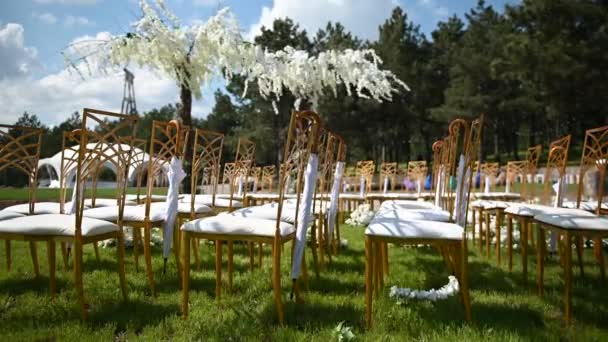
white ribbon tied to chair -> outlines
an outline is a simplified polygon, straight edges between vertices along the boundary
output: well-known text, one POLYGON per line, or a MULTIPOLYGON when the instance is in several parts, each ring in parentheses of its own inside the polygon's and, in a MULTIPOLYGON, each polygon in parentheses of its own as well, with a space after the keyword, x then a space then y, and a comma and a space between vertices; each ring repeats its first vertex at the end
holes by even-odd
POLYGON ((417 195, 420 196, 422 192, 422 179, 418 179, 416 184, 417 188, 417 195))
POLYGON ((490 176, 487 176, 486 174, 485 179, 484 192, 485 194, 489 194, 490 192, 490 182, 491 184, 490 176))
MULTIPOLYGON (((558 180, 552 187, 555 194, 554 207, 558 208, 563 205, 563 194, 565 190, 565 183, 563 177, 560 176, 558 180)), ((549 248, 551 252, 556 251, 557 247, 557 235, 555 232, 551 232, 550 239, 549 248)))
POLYGON ((365 179, 366 178, 362 177, 360 179, 360 191, 359 196, 362 197, 364 196, 365 188, 365 179))
POLYGON ((437 174, 437 182, 435 192, 435 206, 437 207, 441 207, 442 201, 442 196, 444 173, 444 165, 440 166, 438 171, 437 174))
POLYGON ((385 176, 384 180, 383 189, 383 194, 387 194, 388 190, 389 180, 388 176, 385 176))
POLYGON ((510 186, 511 184, 507 176, 506 182, 506 186, 505 191, 506 193, 510 193, 510 186))
POLYGON ((238 189, 237 196, 239 196, 239 197, 243 195, 244 188, 244 184, 243 177, 241 174, 238 178, 238 189))
POLYGON ((166 215, 164 223, 164 229, 163 250, 164 256, 166 259, 169 255, 173 237, 173 232, 176 219, 177 218, 178 208, 179 186, 186 175, 183 169, 181 158, 173 157, 172 158, 169 165, 168 176, 169 185, 165 204, 166 208, 166 215))
POLYGON ((471 175, 471 169, 467 167, 466 173, 464 172, 465 162, 465 156, 460 154, 460 157, 457 174, 457 183, 455 203, 455 223, 465 228, 466 222, 465 222, 468 197, 468 191, 470 184, 469 180, 471 175))
POLYGON ((335 226, 336 217, 339 206, 339 198, 340 186, 342 179, 345 164, 341 161, 337 162, 330 197, 330 206, 328 214, 328 230, 329 238, 331 239, 333 235, 333 231, 335 226))
POLYGON ((310 224, 313 196, 317 178, 318 156, 315 154, 311 154, 307 166, 304 177, 304 189, 302 194, 302 198, 297 215, 296 242, 292 265, 292 279, 297 279, 300 275, 303 256, 306 243, 306 237, 308 228, 310 224))

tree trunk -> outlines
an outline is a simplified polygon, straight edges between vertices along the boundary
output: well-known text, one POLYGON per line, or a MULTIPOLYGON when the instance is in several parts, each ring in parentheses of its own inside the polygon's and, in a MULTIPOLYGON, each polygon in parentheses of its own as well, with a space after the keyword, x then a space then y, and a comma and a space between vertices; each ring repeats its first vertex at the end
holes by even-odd
MULTIPOLYGON (((180 86, 180 97, 181 105, 178 114, 182 124, 191 128, 192 128, 192 92, 187 84, 182 83, 180 86)), ((189 193, 191 188, 192 168, 192 153, 193 139, 191 135, 187 142, 188 146, 182 160, 184 169, 186 176, 182 183, 183 188, 189 193)))

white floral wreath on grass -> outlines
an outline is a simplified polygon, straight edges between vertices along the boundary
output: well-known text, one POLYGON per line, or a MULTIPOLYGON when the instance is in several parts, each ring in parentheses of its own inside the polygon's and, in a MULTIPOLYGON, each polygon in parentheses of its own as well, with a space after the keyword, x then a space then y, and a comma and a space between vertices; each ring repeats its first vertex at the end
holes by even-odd
POLYGON ((448 276, 448 283, 439 289, 423 290, 413 290, 409 288, 400 288, 396 286, 391 287, 389 296, 398 300, 397 304, 401 304, 403 299, 418 299, 434 301, 446 299, 458 293, 459 291, 459 282, 455 276, 448 276))
POLYGON ((356 226, 366 226, 370 223, 374 216, 375 212, 371 210, 370 204, 361 204, 350 214, 350 218, 345 221, 346 224, 356 226))

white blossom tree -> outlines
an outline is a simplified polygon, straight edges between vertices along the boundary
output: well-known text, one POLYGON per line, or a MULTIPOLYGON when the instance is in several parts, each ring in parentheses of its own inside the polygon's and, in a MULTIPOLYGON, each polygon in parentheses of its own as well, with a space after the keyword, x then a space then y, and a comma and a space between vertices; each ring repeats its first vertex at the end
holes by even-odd
POLYGON ((181 105, 179 115, 184 124, 191 125, 191 108, 193 96, 198 99, 202 96, 201 87, 208 85, 213 78, 222 77, 230 80, 233 75, 241 75, 246 78, 246 82, 257 82, 260 95, 265 98, 279 99, 285 89, 291 91, 298 99, 294 105, 298 107, 301 99, 315 100, 327 87, 337 94, 338 85, 343 84, 350 95, 353 90, 361 97, 382 101, 391 99, 392 94, 400 88, 407 89, 407 85, 395 77, 392 72, 379 69, 381 61, 372 49, 364 50, 327 51, 311 57, 307 52, 288 47, 278 52, 269 52, 245 40, 242 36, 235 18, 226 7, 203 23, 189 26, 180 24, 179 19, 169 11, 162 0, 156 0, 154 7, 145 0, 139 0, 143 16, 133 24, 132 31, 120 36, 110 36, 100 39, 79 41, 69 46, 62 51, 69 68, 81 74, 96 69, 102 71, 123 67, 132 62, 174 79, 179 87, 181 105))

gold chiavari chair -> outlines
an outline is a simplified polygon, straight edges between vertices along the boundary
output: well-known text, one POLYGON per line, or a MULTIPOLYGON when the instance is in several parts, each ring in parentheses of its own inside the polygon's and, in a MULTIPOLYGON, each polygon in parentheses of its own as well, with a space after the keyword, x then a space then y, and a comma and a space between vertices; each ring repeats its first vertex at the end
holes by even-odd
POLYGON ((371 192, 373 180, 373 176, 375 172, 375 164, 373 160, 368 160, 366 161, 361 161, 357 162, 357 173, 359 177, 363 180, 359 186, 360 188, 363 184, 364 190, 359 188, 360 193, 367 193, 371 192))
POLYGON ((468 278, 468 259, 467 242, 465 226, 472 176, 472 167, 481 138, 482 118, 474 120, 470 127, 464 120, 455 120, 450 125, 450 153, 460 155, 456 176, 458 184, 456 191, 453 195, 456 209, 456 223, 452 223, 402 218, 396 211, 389 215, 381 215, 374 218, 365 231, 365 265, 366 307, 365 316, 367 327, 372 328, 372 315, 373 297, 379 295, 379 290, 384 284, 388 257, 383 246, 389 243, 401 245, 406 244, 429 244, 438 248, 442 253, 450 272, 454 273, 459 282, 461 299, 465 310, 466 319, 470 321, 471 317, 468 278))
MULTIPOLYGON (((0 171, 5 171, 11 169, 17 170, 28 178, 28 194, 27 213, 23 213, 12 211, 10 207, 0 211, 0 221, 22 217, 26 214, 34 215, 35 211, 38 168, 38 162, 40 158, 40 148, 43 130, 38 128, 25 127, 5 125, 0 125, 0 171)), ((39 272, 36 243, 33 240, 29 242, 35 277, 39 277, 39 272)), ((11 247, 11 243, 10 239, 5 239, 6 266, 7 272, 11 271, 12 262, 11 247)))
POLYGON ((327 217, 328 223, 327 228, 328 226, 327 238, 331 243, 333 254, 337 254, 341 243, 340 230, 340 224, 343 220, 340 216, 343 212, 341 197, 346 155, 346 145, 344 139, 341 135, 334 133, 334 136, 337 140, 336 154, 334 158, 336 161, 333 168, 333 174, 331 174, 330 183, 332 186, 330 196, 330 200, 327 217))
POLYGON ((424 181, 427 175, 428 169, 426 161, 409 161, 407 167, 407 174, 409 179, 414 181, 416 185, 416 191, 419 197, 421 196, 423 191, 424 185, 424 181))
POLYGON ((390 181, 390 187, 391 191, 395 191, 396 183, 396 179, 398 166, 396 162, 382 162, 380 169, 380 177, 383 184, 383 192, 388 192, 389 183, 390 181))
POLYGON ((564 277, 564 312, 566 324, 570 324, 572 319, 572 244, 576 241, 575 245, 578 249, 579 263, 583 272, 580 247, 584 238, 590 237, 595 240, 595 250, 600 269, 601 278, 605 281, 605 267, 601 240, 608 237, 608 210, 603 205, 605 186, 608 175, 607 171, 608 161, 608 125, 598 128, 587 130, 585 136, 579 171, 579 181, 577 193, 577 205, 580 209, 565 209, 558 211, 541 213, 534 216, 534 220, 537 224, 538 243, 537 250, 537 268, 538 292, 541 297, 544 291, 544 262, 546 250, 544 235, 546 231, 561 235, 563 238, 559 240, 561 257, 563 261, 564 277), (593 213, 580 208, 584 185, 585 173, 594 170, 598 173, 598 181, 597 198, 595 202, 596 208, 593 213))
MULTIPOLYGON (((75 177, 75 185, 72 197, 72 214, 46 214, 23 217, 2 222, 0 226, 0 236, 15 239, 34 241, 46 241, 48 250, 50 292, 53 296, 55 292, 55 242, 71 243, 73 247, 75 285, 82 319, 87 319, 89 307, 84 296, 83 277, 83 245, 111 238, 117 239, 118 271, 123 300, 127 300, 127 287, 124 269, 124 250, 122 222, 126 184, 133 138, 138 120, 136 116, 125 115, 85 108, 83 111, 82 128, 74 132, 71 137, 79 140, 75 177), (94 175, 100 163, 111 162, 117 171, 117 191, 121 194, 119 200, 117 224, 101 220, 83 217, 87 180, 94 175), (87 128, 93 125, 97 125, 93 131, 87 128)), ((73 156, 66 156, 65 152, 63 158, 69 163, 73 156)))
POLYGON ((253 193, 257 192, 257 191, 262 173, 262 167, 258 166, 254 167, 252 167, 250 173, 250 177, 253 183, 252 190, 253 193))
MULTIPOLYGON (((537 204, 515 203, 511 205, 504 210, 508 226, 512 224, 512 220, 517 220, 520 228, 520 241, 522 261, 522 272, 524 284, 527 280, 528 237, 532 222, 535 215, 547 212, 558 210, 555 206, 551 206, 551 178, 554 173, 557 173, 558 179, 562 179, 564 175, 571 138, 571 136, 567 135, 552 142, 549 147, 549 153, 544 175, 544 186, 543 195, 541 198, 542 204, 537 204)), ((556 195, 556 205, 562 195, 563 186, 559 185, 556 195)), ((488 245, 490 241, 486 241, 486 250, 489 249, 488 245)), ((533 167, 529 166, 530 170, 533 167)), ((486 234, 486 240, 488 239, 486 234)))
MULTIPOLYGON (((296 232, 302 232, 298 222, 294 225, 281 221, 284 204, 287 179, 295 172, 297 176, 296 184, 296 193, 301 189, 304 176, 304 168, 309 161, 309 156, 316 155, 320 120, 317 114, 309 111, 293 113, 290 122, 284 156, 284 165, 281 169, 279 180, 279 201, 276 207, 276 214, 273 220, 243 217, 233 213, 227 213, 213 217, 189 221, 182 226, 182 254, 184 269, 182 282, 183 287, 182 311, 184 318, 188 316, 189 302, 189 269, 190 261, 188 248, 190 238, 200 238, 216 241, 216 299, 221 296, 221 260, 222 250, 220 241, 228 241, 230 250, 230 242, 239 241, 270 244, 272 248, 272 282, 279 323, 284 324, 284 318, 280 269, 282 245, 290 241, 294 241, 294 249, 296 232)), ((251 166, 251 162, 240 162, 237 157, 237 168, 242 167, 247 169, 251 166)), ((311 213, 304 210, 298 220, 306 221, 311 213)), ((296 213, 300 205, 300 197, 296 195, 296 213)), ((304 184, 305 189, 315 184, 304 184)), ((294 286, 294 291, 298 297, 297 286, 294 286)), ((240 143, 236 153, 240 153, 241 148, 240 143)), ((228 260, 229 268, 232 263, 228 260)), ((231 194, 235 191, 231 187, 231 194)), ((304 221, 303 228, 307 228, 304 221)), ((232 255, 229 249, 228 256, 232 255)), ((249 160, 253 159, 252 154, 249 160)))

